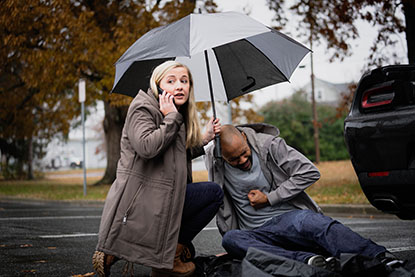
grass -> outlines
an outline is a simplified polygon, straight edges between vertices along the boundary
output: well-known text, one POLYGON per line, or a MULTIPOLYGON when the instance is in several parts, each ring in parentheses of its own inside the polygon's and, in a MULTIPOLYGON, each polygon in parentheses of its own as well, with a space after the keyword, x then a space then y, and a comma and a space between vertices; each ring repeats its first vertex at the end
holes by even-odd
MULTIPOLYGON (((80 200, 104 200, 109 189, 110 185, 96 186, 92 185, 101 178, 99 177, 87 177, 87 196, 83 197, 83 181, 82 177, 67 177, 71 174, 82 174, 82 170, 69 170, 71 171, 45 173, 45 178, 28 181, 24 181, 18 180, 14 181, 0 180, 0 196, 6 197, 10 197, 51 200, 65 200, 69 201, 80 200)), ((357 178, 349 161, 334 161, 332 162, 322 162, 317 166, 321 172, 322 176, 320 180, 309 188, 306 191, 318 204, 367 204, 368 202, 360 188, 357 178)), ((206 171, 195 171, 193 175, 194 182, 206 181, 208 178, 206 171)), ((88 170, 88 173, 95 172, 102 172, 102 170, 88 170)))
POLYGON ((329 162, 322 162, 316 166, 320 169, 321 176, 320 180, 306 190, 306 191, 318 204, 370 204, 362 191, 352 165, 350 161, 331 161, 329 162))

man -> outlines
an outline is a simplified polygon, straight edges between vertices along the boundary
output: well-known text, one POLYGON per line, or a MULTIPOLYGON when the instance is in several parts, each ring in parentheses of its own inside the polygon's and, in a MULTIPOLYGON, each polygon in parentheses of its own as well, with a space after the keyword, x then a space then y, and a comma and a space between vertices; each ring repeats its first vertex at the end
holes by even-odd
POLYGON ((209 172, 209 179, 221 185, 225 193, 224 202, 217 215, 217 225, 223 237, 222 245, 228 253, 240 259, 244 258, 250 246, 273 254, 332 270, 338 270, 340 253, 352 253, 378 258, 386 263, 401 264, 384 247, 364 238, 339 222, 323 215, 319 206, 303 191, 320 178, 320 173, 310 160, 293 148, 287 145, 283 139, 279 137, 279 131, 276 127, 265 124, 253 124, 251 125, 242 125, 237 128, 231 125, 224 125, 221 129, 221 148, 222 158, 214 157, 215 150, 213 145, 206 149, 205 161, 209 172))

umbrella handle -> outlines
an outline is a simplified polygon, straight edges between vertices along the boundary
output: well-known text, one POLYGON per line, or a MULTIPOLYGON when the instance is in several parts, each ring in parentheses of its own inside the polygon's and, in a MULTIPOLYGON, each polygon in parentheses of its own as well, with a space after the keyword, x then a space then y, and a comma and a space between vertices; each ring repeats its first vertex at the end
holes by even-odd
MULTIPOLYGON (((213 91, 212 84, 210 69, 209 63, 208 54, 207 50, 204 50, 205 61, 206 65, 207 73, 209 88, 211 99, 212 108, 213 114, 214 119, 216 119, 216 113, 214 97, 213 91)), ((216 134, 215 137, 215 147, 214 156, 219 159, 222 158, 221 153, 220 141, 220 137, 219 134, 216 134)))
POLYGON ((222 158, 221 153, 220 136, 221 135, 217 134, 215 136, 215 153, 214 151, 215 158, 222 158))

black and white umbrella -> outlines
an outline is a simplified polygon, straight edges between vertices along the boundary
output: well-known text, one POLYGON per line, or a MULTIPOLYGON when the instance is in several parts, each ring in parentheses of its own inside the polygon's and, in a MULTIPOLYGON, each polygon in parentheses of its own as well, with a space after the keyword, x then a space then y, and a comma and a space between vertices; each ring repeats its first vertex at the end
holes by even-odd
POLYGON ((227 101, 244 94, 281 82, 288 81, 293 72, 304 57, 310 50, 301 44, 281 33, 260 23, 248 16, 237 12, 225 12, 208 14, 191 14, 171 24, 154 29, 148 32, 135 42, 122 56, 116 63, 116 73, 114 85, 112 92, 128 95, 134 97, 140 89, 146 90, 149 86, 149 80, 153 69, 158 65, 167 60, 176 60, 188 66, 194 79, 194 89, 196 101, 211 101, 215 117, 214 100, 227 101))
MULTIPOLYGON (((293 72, 304 57, 310 50, 301 44, 281 33, 260 23, 246 15, 235 12, 225 12, 208 14, 191 14, 171 24, 154 29, 146 33, 127 50, 116 63, 116 70, 114 86, 112 92, 128 95, 134 97, 140 89, 147 90, 152 71, 156 66, 167 60, 176 60, 188 66, 194 80, 195 101, 211 101, 214 119, 216 117, 215 100, 227 101, 244 94, 278 83, 288 81, 293 72)), ((220 157, 220 145, 218 135, 215 140, 216 146, 215 156, 220 157)))

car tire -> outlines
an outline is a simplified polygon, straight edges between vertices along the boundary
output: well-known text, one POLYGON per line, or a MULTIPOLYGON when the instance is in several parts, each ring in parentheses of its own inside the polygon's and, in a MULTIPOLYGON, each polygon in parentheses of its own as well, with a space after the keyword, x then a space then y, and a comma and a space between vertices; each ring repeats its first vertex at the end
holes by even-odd
POLYGON ((397 217, 403 220, 413 220, 415 219, 415 215, 413 214, 408 213, 404 212, 399 212, 401 213, 396 214, 397 217))

